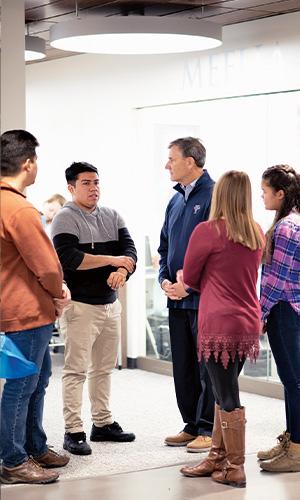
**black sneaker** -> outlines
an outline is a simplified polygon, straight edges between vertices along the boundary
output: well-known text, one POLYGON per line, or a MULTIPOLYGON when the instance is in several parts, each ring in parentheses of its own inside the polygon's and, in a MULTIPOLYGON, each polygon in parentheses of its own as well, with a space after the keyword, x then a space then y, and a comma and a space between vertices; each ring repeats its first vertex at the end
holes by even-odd
POLYGON ((76 455, 90 455, 92 452, 91 448, 86 441, 86 434, 83 432, 79 432, 75 433, 65 433, 64 439, 63 448, 69 452, 76 455))
POLYGON ((90 437, 90 441, 104 441, 125 442, 130 442, 135 440, 135 434, 131 433, 126 433, 117 422, 113 422, 112 424, 103 426, 102 427, 98 427, 93 424, 90 437))

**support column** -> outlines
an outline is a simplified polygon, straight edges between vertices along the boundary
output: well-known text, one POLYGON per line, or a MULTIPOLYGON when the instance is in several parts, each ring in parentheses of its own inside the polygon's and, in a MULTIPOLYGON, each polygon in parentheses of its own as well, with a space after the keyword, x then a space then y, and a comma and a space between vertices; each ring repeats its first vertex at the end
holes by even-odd
POLYGON ((25 79, 25 13, 24 0, 2 0, 1 3, 1 133, 10 129, 24 129, 26 125, 25 79))
MULTIPOLYGON (((25 13, 24 0, 1 0, 1 50, 0 54, 1 60, 1 96, 0 100, 1 112, 1 133, 11 129, 24 129, 26 125, 25 84, 25 13)), ((0 380, 0 396, 1 396, 4 380, 0 380)))

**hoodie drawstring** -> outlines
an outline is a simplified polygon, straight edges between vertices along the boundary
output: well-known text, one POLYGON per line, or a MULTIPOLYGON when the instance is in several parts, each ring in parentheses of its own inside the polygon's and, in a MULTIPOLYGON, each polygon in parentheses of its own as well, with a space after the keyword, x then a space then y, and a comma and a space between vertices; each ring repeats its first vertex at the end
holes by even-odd
POLYGON ((87 225, 91 235, 91 248, 94 249, 94 240, 92 231, 90 226, 83 212, 79 209, 80 213, 84 220, 87 225))

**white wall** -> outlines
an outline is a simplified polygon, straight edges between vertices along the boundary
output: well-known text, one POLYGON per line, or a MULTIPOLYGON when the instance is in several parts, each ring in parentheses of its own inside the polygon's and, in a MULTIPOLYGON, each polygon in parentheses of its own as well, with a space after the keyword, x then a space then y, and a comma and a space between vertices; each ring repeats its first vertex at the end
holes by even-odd
MULTIPOLYGON (((36 135, 41 145, 39 153, 39 174, 36 184, 28 190, 28 197, 40 208, 43 200, 56 192, 67 195, 64 179, 64 170, 73 161, 88 161, 99 167, 102 192, 100 203, 117 208, 125 218, 137 245, 142 265, 144 250, 145 222, 149 217, 146 200, 154 183, 150 182, 149 157, 153 158, 153 137, 144 137, 150 129, 135 108, 150 105, 245 94, 295 89, 300 88, 300 12, 224 28, 224 45, 217 50, 187 55, 155 56, 140 57, 81 55, 27 66, 27 129, 36 135)), ((144 352, 144 269, 140 264, 136 274, 130 281, 128 288, 128 328, 130 334, 128 340, 128 357, 135 357, 144 352)), ((170 191, 168 181, 163 171, 163 159, 161 177, 156 179, 156 188, 161 186, 166 201, 170 191)), ((221 138, 216 136, 214 142, 216 149, 221 138)), ((161 145, 167 158, 167 143, 161 145)), ((300 157, 295 167, 300 167, 300 157)))

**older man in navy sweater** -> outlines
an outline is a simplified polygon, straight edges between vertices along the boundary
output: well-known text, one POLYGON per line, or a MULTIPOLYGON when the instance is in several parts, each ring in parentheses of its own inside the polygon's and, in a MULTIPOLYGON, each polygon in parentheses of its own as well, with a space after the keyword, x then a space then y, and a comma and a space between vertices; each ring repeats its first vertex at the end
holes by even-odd
POLYGON ((185 254, 189 239, 195 226, 208 219, 212 192, 214 183, 204 168, 206 153, 205 149, 198 139, 191 137, 176 139, 169 146, 169 158, 165 168, 169 170, 171 181, 178 183, 173 187, 177 191, 167 206, 165 219, 161 232, 159 249, 160 259, 159 281, 161 286, 168 298, 169 322, 175 388, 178 407, 185 425, 182 431, 173 436, 169 436, 165 439, 165 443, 170 446, 187 446, 187 451, 194 452, 202 452, 210 448, 214 414, 214 399, 210 381, 203 362, 198 363, 197 352, 197 322, 199 295, 190 289, 186 290, 183 285, 176 277, 177 271, 182 269, 185 254))

